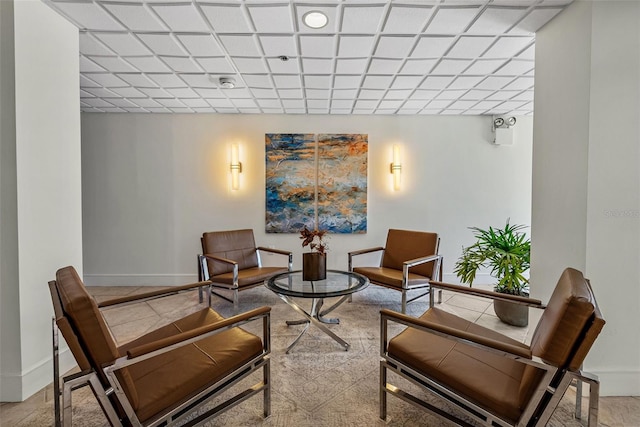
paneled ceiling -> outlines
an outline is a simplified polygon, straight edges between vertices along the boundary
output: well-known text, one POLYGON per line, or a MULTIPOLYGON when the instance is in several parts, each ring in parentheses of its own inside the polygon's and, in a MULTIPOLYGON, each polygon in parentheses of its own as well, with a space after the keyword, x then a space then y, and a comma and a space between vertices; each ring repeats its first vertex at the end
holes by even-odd
POLYGON ((533 113, 534 57, 535 32, 561 11, 572 0, 381 0, 377 1, 351 0, 210 0, 44 0, 80 29, 80 90, 82 112, 341 114, 373 114, 528 115, 533 113), (303 24, 302 18, 308 11, 321 11, 330 19, 325 27, 313 30, 303 24), (235 88, 223 88, 220 83, 220 77, 234 79, 235 88))

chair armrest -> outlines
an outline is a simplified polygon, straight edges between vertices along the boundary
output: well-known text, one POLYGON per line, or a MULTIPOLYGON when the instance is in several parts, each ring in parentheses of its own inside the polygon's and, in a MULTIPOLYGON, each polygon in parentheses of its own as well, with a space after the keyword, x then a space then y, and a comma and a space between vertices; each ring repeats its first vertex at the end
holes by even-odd
POLYGON ((506 353, 521 358, 528 359, 532 359, 532 353, 530 349, 520 347, 482 336, 436 323, 413 317, 387 309, 381 309, 381 322, 384 322, 385 318, 393 321, 450 339, 477 347, 502 354, 506 353))
POLYGON ((432 256, 421 257, 406 261, 402 263, 408 267, 414 267, 414 266, 429 262, 435 261, 442 258, 442 256, 440 255, 430 255, 432 256))
POLYGON ((544 309, 545 307, 540 300, 526 297, 508 294, 500 293, 493 291, 478 289, 476 289, 469 287, 457 285, 434 281, 430 282, 430 287, 437 289, 441 289, 455 292, 497 300, 501 300, 529 306, 531 307, 544 309))
POLYGON ((101 308, 128 303, 137 302, 148 299, 156 298, 173 295, 183 291, 184 291, 211 285, 211 281, 203 281, 190 284, 176 286, 172 286, 166 289, 159 290, 142 293, 123 297, 115 298, 98 303, 98 307, 101 308))
POLYGON ((385 249, 384 247, 373 247, 371 248, 370 248, 359 250, 348 252, 348 256, 351 257, 368 253, 379 251, 381 251, 385 249))
POLYGON ((257 250, 269 252, 282 255, 291 256, 292 256, 292 252, 290 251, 286 251, 272 248, 260 247, 256 247, 257 250))
POLYGON ((145 359, 197 341, 225 330, 247 322, 259 317, 270 316, 271 307, 263 306, 228 318, 220 321, 155 341, 132 348, 127 351, 127 359, 135 359, 146 355, 145 359))
POLYGON ((238 263, 233 260, 220 257, 214 255, 204 254, 201 257, 229 264, 233 265, 237 265, 238 263))

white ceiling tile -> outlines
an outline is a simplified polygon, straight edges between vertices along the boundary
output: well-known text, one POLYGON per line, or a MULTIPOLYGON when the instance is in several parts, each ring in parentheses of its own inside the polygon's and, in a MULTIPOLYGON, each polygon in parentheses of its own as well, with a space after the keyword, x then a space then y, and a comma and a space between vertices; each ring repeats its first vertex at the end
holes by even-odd
POLYGON ((418 89, 411 95, 410 99, 417 100, 429 100, 434 98, 439 94, 439 90, 426 90, 418 89))
POLYGON ((120 96, 128 98, 146 98, 146 95, 138 90, 134 88, 130 87, 125 87, 127 88, 114 88, 110 90, 112 91, 120 96))
POLYGON ((329 99, 330 97, 330 90, 328 89, 306 89, 305 91, 308 99, 329 99))
POLYGON ((509 33, 516 34, 531 34, 536 32, 563 9, 559 8, 539 8, 533 10, 512 29, 509 33))
POLYGON ((231 108, 234 106, 233 105, 229 99, 207 99, 207 101, 212 107, 217 108, 231 108))
POLYGON ((403 105, 403 109, 421 109, 425 107, 428 101, 429 100, 407 100, 403 105))
POLYGON ((351 114, 352 110, 350 108, 348 109, 332 108, 331 110, 331 114, 338 115, 347 115, 351 114))
POLYGON ((157 108, 162 106, 159 103, 152 99, 135 99, 133 102, 139 106, 144 108, 153 107, 157 108))
POLYGON ((159 88, 139 88, 140 90, 148 96, 152 98, 170 98, 172 97, 168 92, 163 89, 159 88))
POLYGON ((248 87, 253 88, 272 88, 273 85, 269 76, 267 75, 257 75, 245 74, 243 76, 244 80, 248 87))
POLYGON ((483 100, 495 92, 491 90, 470 90, 464 94, 461 98, 461 99, 470 100, 483 100))
POLYGON ((489 109, 493 108, 499 104, 500 104, 500 101, 482 101, 480 102, 473 107, 476 109, 489 109))
POLYGON ((534 61, 524 60, 510 60, 506 65, 495 71, 494 75, 519 75, 524 74, 534 68, 534 61))
POLYGON ((426 89, 437 89, 445 87, 449 85, 454 78, 453 76, 428 76, 423 82, 419 88, 426 89))
POLYGON ((257 5, 248 5, 248 9, 257 32, 262 33, 289 33, 294 31, 293 25, 293 19, 288 5, 257 5))
POLYGON ((79 24, 80 28, 86 28, 94 30, 119 31, 126 29, 115 20, 96 3, 62 2, 57 2, 51 5, 60 10, 74 21, 79 24))
POLYGON ((124 108, 126 107, 131 108, 135 108, 138 106, 137 105, 123 98, 111 98, 110 97, 109 102, 118 107, 124 108))
POLYGON ((491 36, 461 36, 451 49, 447 54, 448 57, 461 58, 478 58, 491 44, 494 41, 495 37, 491 36))
POLYGON ((171 4, 169 5, 151 5, 152 8, 169 27, 172 31, 195 32, 205 32, 210 30, 193 4, 171 4))
POLYGON ((305 75, 304 78, 305 87, 310 88, 318 88, 316 89, 330 88, 332 79, 331 76, 323 76, 305 75))
POLYGON ((343 12, 341 28, 342 33, 375 34, 380 26, 384 6, 378 5, 353 5, 345 4, 343 8, 343 12))
POLYGON ((80 89, 80 97, 83 98, 90 97, 94 97, 96 96, 92 94, 83 89, 80 89))
POLYGON ((336 75, 334 79, 334 88, 345 89, 354 89, 359 87, 361 80, 361 76, 357 75, 356 76, 346 75, 336 75))
POLYGON ((252 36, 248 35, 224 35, 220 37, 221 41, 228 53, 232 56, 248 56, 253 57, 262 56, 262 55, 252 36))
POLYGON ((298 53, 294 37, 290 35, 282 36, 284 35, 263 35, 259 37, 265 56, 297 56, 298 53))
POLYGON ((331 74, 333 70, 333 60, 331 59, 302 58, 302 62, 303 68, 304 73, 323 74, 331 74))
POLYGON ((496 43, 482 56, 486 58, 508 58, 514 56, 534 42, 534 37, 514 37, 504 36, 499 38, 496 43))
POLYGON ((399 100, 382 100, 379 105, 378 108, 383 109, 396 109, 400 107, 402 105, 403 101, 399 100))
POLYGON ((406 36, 381 36, 379 40, 374 54, 378 57, 395 58, 403 58, 407 56, 414 44, 414 38, 406 36))
POLYGON ((144 75, 136 73, 132 74, 123 74, 125 73, 117 75, 122 79, 128 83, 132 86, 139 88, 157 88, 157 84, 144 75))
POLYGON ((299 88, 301 87, 301 83, 299 75, 274 75, 273 77, 275 85, 278 89, 299 88))
POLYGON ((458 100, 453 103, 449 106, 448 107, 449 109, 458 110, 466 110, 474 106, 477 102, 478 101, 458 100))
POLYGON ((115 107, 111 108, 112 107, 108 107, 106 108, 101 108, 103 112, 110 113, 123 113, 127 111, 119 107, 115 107))
POLYGON ((302 55, 312 57, 325 57, 330 58, 334 56, 334 36, 318 36, 304 35, 300 37, 300 47, 302 55))
POLYGON ((444 110, 439 113, 441 115, 459 115, 463 113, 463 110, 459 110, 451 109, 447 108, 449 109, 444 110))
POLYGON ((479 7, 464 7, 450 8, 440 7, 435 14, 435 15, 425 32, 435 34, 458 34, 463 32, 468 26, 479 11, 479 7))
POLYGON ((140 39, 157 55, 180 56, 189 55, 176 41, 170 34, 139 34, 140 39))
POLYGON ((338 56, 342 58, 362 58, 370 55, 375 38, 371 36, 340 36, 339 41, 338 56))
POLYGON ((519 90, 528 89, 534 86, 534 78, 532 77, 520 77, 508 85, 503 88, 506 90, 519 90))
POLYGON ((471 64, 472 60, 458 59, 442 59, 431 72, 431 74, 440 74, 445 75, 460 74, 466 68, 471 64))
POLYGON ((390 115, 395 114, 396 110, 397 109, 388 109, 378 108, 374 113, 374 114, 379 115, 390 115))
POLYGON ((224 98, 224 94, 222 92, 219 88, 194 88, 194 89, 201 97, 206 98, 224 98))
POLYGON ((239 108, 239 112, 242 114, 260 114, 261 112, 259 108, 239 108))
POLYGON ((283 106, 288 109, 291 108, 305 108, 305 105, 303 100, 299 99, 283 99, 282 102, 283 106))
POLYGON ((420 34, 424 28, 428 19, 431 15, 433 10, 432 6, 422 7, 412 7, 401 5, 393 5, 389 13, 384 28, 384 32, 394 33, 420 34))
POLYGON ((383 76, 367 75, 364 80, 362 84, 362 88, 370 88, 389 87, 393 79, 393 76, 383 76))
POLYGON ((111 72, 135 72, 140 70, 135 68, 126 62, 121 59, 117 57, 94 57, 93 60, 103 67, 107 69, 111 72))
POLYGON ((205 71, 209 73, 216 74, 231 74, 235 73, 235 69, 233 67, 225 57, 221 57, 219 58, 196 58, 196 60, 205 71))
POLYGON ((258 99, 257 101, 259 106, 263 108, 280 108, 281 106, 280 100, 276 99, 258 99))
POLYGON ((146 109, 151 113, 168 113, 172 112, 170 110, 163 107, 158 107, 160 108, 144 108, 146 109))
POLYGON ((307 107, 310 109, 325 109, 329 108, 329 103, 328 99, 321 100, 319 99, 309 99, 311 100, 307 100, 307 107))
POLYGON ((406 108, 404 106, 396 112, 396 114, 407 115, 417 115, 420 109, 406 108))
POLYGON ((333 98, 336 99, 351 99, 355 98, 359 90, 355 89, 335 89, 335 87, 332 93, 333 93, 333 98))
POLYGON ((400 74, 408 74, 419 75, 423 76, 428 74, 438 60, 432 59, 408 59, 400 70, 400 74))
POLYGON ((519 91, 507 90, 500 90, 487 97, 486 96, 486 100, 496 100, 503 101, 508 100, 513 97, 519 93, 519 91))
POLYGON ((302 90, 298 89, 278 89, 277 91, 280 98, 285 99, 299 99, 303 98, 302 90))
POLYGON ((294 5, 297 23, 298 31, 302 33, 335 33, 338 29, 338 23, 336 18, 337 12, 336 6, 324 5, 306 5, 298 4, 294 5), (302 18, 306 13, 313 11, 320 11, 326 15, 328 19, 328 23, 323 28, 317 29, 309 28, 303 23, 302 18))
POLYGON ((516 57, 519 59, 523 59, 534 60, 535 58, 535 46, 533 43, 531 46, 527 48, 523 51, 516 57))
POLYGON ((472 64, 469 68, 465 70, 464 74, 475 75, 483 75, 490 74, 503 64, 504 64, 505 60, 489 60, 479 59, 472 64))
POLYGON ((374 114, 374 109, 372 108, 358 108, 354 109, 352 114, 361 115, 369 115, 374 114))
POLYGON ((375 74, 396 74, 398 70, 402 63, 402 60, 398 59, 393 59, 373 58, 369 66, 368 73, 375 74))
POLYGON ((148 77, 158 84, 160 86, 164 88, 173 88, 186 87, 186 83, 174 74, 148 74, 148 77))
POLYGON ((116 76, 112 74, 104 73, 84 73, 84 77, 85 76, 95 82, 104 87, 124 87, 129 86, 127 83, 116 76))
POLYGON ((438 58, 445 54, 445 53, 449 48, 454 40, 454 37, 425 37, 420 38, 410 56, 413 58, 418 58, 422 59, 427 58, 438 58))
POLYGON ((256 102, 252 99, 233 99, 232 102, 236 107, 241 108, 257 108, 257 106, 256 102))
POLYGON ((254 97, 251 92, 248 88, 244 87, 239 87, 243 84, 241 82, 237 82, 237 87, 232 89, 228 89, 222 88, 221 90, 225 95, 232 99, 243 98, 249 99, 254 97))
POLYGON ((442 90, 435 98, 435 99, 442 100, 455 100, 461 97, 466 91, 467 90, 442 90))
POLYGON ((236 57, 232 59, 237 68, 240 73, 246 73, 255 74, 264 73, 268 73, 267 68, 261 58, 244 58, 236 57))
POLYGON ((92 95, 91 97, 107 98, 111 98, 120 97, 117 93, 108 89, 102 88, 86 88, 85 91, 92 95))
POLYGON ((168 29, 154 14, 150 13, 149 9, 143 5, 139 4, 111 4, 105 3, 104 7, 108 10, 120 21, 129 28, 135 31, 167 31, 168 29))
POLYGON ((80 72, 102 72, 107 71, 102 67, 92 60, 84 56, 80 56, 79 61, 79 66, 80 72))
POLYGON ((134 66, 140 71, 145 72, 166 72, 170 71, 169 67, 161 61, 155 56, 148 56, 144 57, 128 57, 126 61, 130 63, 134 66))
POLYGON ((79 37, 79 44, 80 52, 85 55, 112 55, 115 53, 105 46, 92 35, 84 32, 80 32, 79 37))
POLYGON ((215 109, 214 109, 211 107, 190 107, 197 113, 206 113, 204 114, 211 113, 215 113, 215 109))
POLYGON ((475 87, 478 89, 492 89, 494 90, 501 89, 514 79, 511 77, 500 77, 490 76, 481 82, 475 87))
POLYGON ((376 108, 376 107, 379 102, 378 100, 368 100, 358 99, 355 104, 355 108, 362 109, 371 109, 376 108))
POLYGON ((84 98, 82 102, 93 107, 101 108, 104 107, 113 107, 113 104, 110 103, 100 98, 84 98))
POLYGON ((263 113, 268 114, 281 114, 283 113, 283 109, 281 108, 263 108, 263 113))
POLYGON ((240 5, 205 5, 207 4, 201 6, 203 12, 215 31, 219 33, 247 33, 251 31, 240 5))
POLYGON ((152 52, 130 34, 112 33, 100 33, 94 35, 119 55, 125 56, 146 55, 152 54, 152 52))
POLYGON ((432 108, 425 108, 418 113, 421 115, 435 115, 439 114, 442 109, 432 108))
POLYGON ((336 73, 343 74, 363 74, 366 70, 368 59, 364 58, 345 59, 339 58, 336 61, 336 73))
POLYGON ((278 58, 267 58, 268 65, 272 73, 285 74, 294 74, 300 72, 299 66, 297 58, 291 58, 287 61, 283 61, 278 58))
POLYGON ((221 56, 224 54, 218 43, 209 33, 205 35, 178 35, 176 36, 192 56, 221 56))
POLYGON ((381 99, 384 95, 385 94, 385 90, 381 89, 361 89, 359 94, 358 99, 373 99, 377 100, 381 99))
POLYGON ((179 98, 199 98, 199 94, 196 93, 193 89, 189 88, 173 88, 175 89, 168 88, 167 91, 168 92, 174 97, 179 98))
POLYGON ((470 89, 480 82, 484 77, 478 76, 459 76, 447 87, 450 89, 470 89))
POLYGON ((445 108, 453 102, 454 101, 448 100, 431 100, 433 101, 429 102, 428 107, 430 109, 441 109, 445 108))
POLYGON ((512 98, 513 100, 532 101, 533 101, 534 97, 534 91, 532 90, 527 90, 522 92, 518 95, 512 98))
POLYGON ((277 98, 278 96, 277 92, 273 89, 257 88, 251 88, 251 91, 256 98, 277 98))
POLYGON ((389 89, 384 96, 384 99, 389 100, 404 100, 408 97, 410 96, 413 91, 413 89, 389 89))
POLYGON ((424 77, 420 76, 397 76, 393 82, 391 86, 392 89, 412 89, 418 86, 424 77))
POLYGON ((525 104, 527 102, 519 101, 507 101, 499 105, 499 108, 503 108, 509 110, 511 110, 519 108, 525 104))
POLYGON ((203 70, 194 62, 192 58, 188 57, 174 57, 164 56, 160 58, 174 71, 179 72, 185 72, 189 73, 202 72, 203 70))
POLYGON ((355 100, 349 99, 334 99, 331 103, 331 108, 342 109, 350 109, 353 107, 354 101, 355 100))
POLYGON ((515 8, 493 7, 487 7, 469 29, 469 33, 493 34, 506 32, 510 28, 524 15, 526 8, 515 8))

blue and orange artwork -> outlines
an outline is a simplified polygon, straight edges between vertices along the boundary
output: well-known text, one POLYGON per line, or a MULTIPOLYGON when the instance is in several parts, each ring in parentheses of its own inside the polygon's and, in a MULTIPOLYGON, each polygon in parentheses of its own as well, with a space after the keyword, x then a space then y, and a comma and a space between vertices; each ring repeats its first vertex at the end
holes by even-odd
POLYGON ((303 228, 326 230, 330 233, 365 233, 367 228, 367 178, 368 134, 266 134, 266 233, 297 233, 303 228))

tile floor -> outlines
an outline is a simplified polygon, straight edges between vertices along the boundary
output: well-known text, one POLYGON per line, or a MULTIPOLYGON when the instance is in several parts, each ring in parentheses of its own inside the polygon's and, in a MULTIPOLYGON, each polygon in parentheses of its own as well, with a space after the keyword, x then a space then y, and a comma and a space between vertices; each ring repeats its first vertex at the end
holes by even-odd
MULTIPOLYGON (((136 306, 136 311, 129 306, 104 309, 103 313, 116 341, 121 344, 143 333, 201 307, 193 292, 164 299, 153 300, 136 306)), ((531 333, 536 320, 527 328, 513 328, 502 323, 495 317, 491 304, 484 300, 466 296, 445 294, 442 307, 462 317, 507 334, 516 339, 526 341, 531 333)), ((22 403, 0 403, 0 426, 38 426, 51 425, 53 389, 51 384, 22 403)), ((276 407, 270 421, 254 423, 284 426, 316 425, 324 419, 326 425, 343 425, 338 416, 340 409, 336 399, 329 399, 326 404, 316 405, 313 401, 300 419, 285 413, 290 409, 285 405, 280 409, 276 407), (331 410, 328 419, 322 412, 323 406, 331 410)), ((600 397, 600 426, 640 426, 640 397, 600 397)), ((265 289, 251 291, 257 295, 254 302, 245 302, 249 306, 241 307, 241 311, 258 305, 267 304, 272 306, 272 335, 277 337, 274 341, 274 359, 278 353, 278 346, 285 348, 296 334, 283 326, 280 317, 291 317, 292 310, 265 289)), ((354 301, 370 307, 373 318, 379 307, 398 309, 393 301, 398 299, 398 293, 377 287, 371 286, 355 296, 354 301)), ((305 344, 303 339, 299 345, 301 352, 293 357, 306 358, 305 351, 316 352, 320 349, 327 352, 326 362, 331 361, 332 341, 325 336, 311 332, 305 344)), ((90 291, 98 301, 155 289, 148 287, 90 287, 90 291)), ((364 347, 377 340, 376 332, 345 331, 351 342, 359 340, 364 347)), ((355 303, 340 307, 340 316, 350 320, 350 309, 354 318, 368 316, 355 303)), ((385 425, 434 425, 419 413, 416 419, 400 422, 399 416, 385 425)), ((95 400, 91 394, 87 392, 74 399, 74 406, 96 407, 95 400)), ((408 306, 408 314, 417 315, 424 311, 426 304, 417 302, 408 306)), ((214 299, 214 308, 228 317, 229 305, 219 299, 214 299)), ((213 425, 255 425, 246 421, 235 423, 233 418, 223 419, 213 425)), ((88 421, 91 417, 83 418, 83 425, 92 426, 106 425, 104 419, 88 421)), ((383 424, 374 415, 368 414, 371 418, 367 418, 362 425, 383 424)), ((293 400, 285 396, 288 383, 282 383, 283 399, 289 403, 293 400)), ((374 348, 369 357, 375 361, 377 352, 374 348)), ((273 364, 273 377, 277 378, 277 364, 273 364)), ((562 420, 554 425, 569 425, 562 420)), ((340 357, 346 353, 340 351, 334 353, 340 357)), ((571 389, 565 399, 571 401, 571 389)), ((373 323, 375 319, 359 319, 373 323)), ((303 410, 304 401, 298 403, 303 410)), ((404 403, 393 402, 393 406, 404 403)), ((570 425, 578 425, 575 420, 570 425)))

